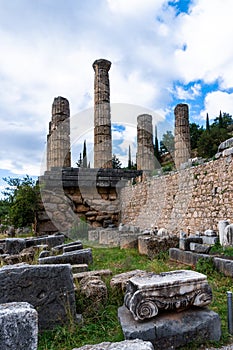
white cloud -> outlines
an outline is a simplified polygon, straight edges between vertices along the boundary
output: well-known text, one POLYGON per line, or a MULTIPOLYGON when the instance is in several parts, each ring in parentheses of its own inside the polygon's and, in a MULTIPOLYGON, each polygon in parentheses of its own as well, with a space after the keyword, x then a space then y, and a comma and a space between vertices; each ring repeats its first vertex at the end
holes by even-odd
POLYGON ((188 89, 186 89, 181 86, 176 86, 174 93, 175 93, 178 99, 183 100, 192 100, 196 98, 196 97, 200 95, 201 91, 201 85, 197 83, 196 83, 188 89))
POLYGON ((206 113, 208 113, 210 119, 213 119, 219 116, 220 110, 223 112, 228 113, 233 116, 233 93, 230 94, 226 92, 217 91, 213 91, 215 92, 208 93, 205 99, 205 108, 201 113, 202 118, 205 119, 206 117, 206 113))

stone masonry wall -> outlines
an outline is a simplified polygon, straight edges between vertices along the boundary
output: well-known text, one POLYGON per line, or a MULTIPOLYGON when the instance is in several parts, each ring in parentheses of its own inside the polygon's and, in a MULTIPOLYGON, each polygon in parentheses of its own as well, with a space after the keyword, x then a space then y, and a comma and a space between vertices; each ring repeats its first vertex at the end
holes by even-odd
POLYGON ((181 229, 185 232, 195 233, 197 231, 202 232, 207 229, 212 229, 217 230, 218 221, 225 219, 233 220, 233 156, 229 155, 207 163, 159 177, 153 177, 135 185, 128 184, 127 187, 121 189, 121 222, 125 224, 129 223, 144 229, 154 226, 167 228, 170 232, 179 233, 181 229))

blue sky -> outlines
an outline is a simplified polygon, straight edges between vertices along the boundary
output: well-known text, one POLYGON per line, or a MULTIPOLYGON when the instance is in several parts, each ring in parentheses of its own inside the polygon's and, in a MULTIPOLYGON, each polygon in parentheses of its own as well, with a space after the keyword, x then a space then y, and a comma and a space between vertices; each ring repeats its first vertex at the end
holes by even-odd
MULTIPOLYGON (((191 122, 204 123, 207 111, 212 119, 218 116, 220 110, 233 114, 233 50, 232 41, 233 23, 232 19, 233 7, 233 0, 179 0, 56 0, 0 0, 0 44, 1 50, 0 67, 0 178, 7 176, 36 176, 40 175, 53 99, 59 95, 67 98, 70 102, 72 131, 73 161, 77 160, 84 140, 86 138, 90 160, 93 152, 93 88, 94 72, 91 66, 95 59, 102 58, 108 59, 113 63, 110 72, 111 102, 116 105, 111 119, 115 125, 113 129, 114 151, 123 163, 127 162, 127 151, 130 143, 135 156, 136 146, 136 116, 145 110, 152 113, 154 123, 158 123, 159 132, 164 129, 172 129, 174 123, 173 112, 175 105, 181 102, 189 104, 191 122), (125 125, 121 129, 117 125, 125 125)), ((0 186, 4 185, 1 179, 0 186)))

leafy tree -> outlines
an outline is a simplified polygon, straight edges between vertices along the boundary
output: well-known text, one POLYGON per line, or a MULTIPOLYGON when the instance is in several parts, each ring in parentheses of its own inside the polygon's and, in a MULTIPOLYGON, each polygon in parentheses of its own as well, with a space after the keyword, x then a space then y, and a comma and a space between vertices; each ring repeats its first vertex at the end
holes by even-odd
POLYGON ((216 126, 210 128, 210 131, 205 130, 202 134, 200 138, 197 143, 198 149, 198 155, 205 158, 209 158, 214 156, 217 152, 218 151, 218 147, 220 144, 222 142, 229 138, 230 138, 230 134, 228 133, 227 129, 222 128, 220 129, 216 126))
POLYGON ((197 144, 199 139, 201 136, 204 130, 202 126, 201 128, 198 124, 194 123, 190 123, 190 136, 191 148, 192 150, 197 148, 197 144))
POLYGON ((122 165, 122 164, 119 159, 120 158, 117 158, 115 154, 113 154, 112 159, 112 165, 113 169, 120 169, 122 165))
POLYGON ((165 135, 164 133, 160 142, 160 152, 163 153, 170 152, 168 153, 173 153, 174 151, 174 136, 171 131, 166 131, 165 135))
POLYGON ((211 128, 218 126, 216 127, 220 128, 225 128, 229 130, 231 130, 233 126, 233 119, 231 115, 225 112, 222 114, 220 110, 220 114, 219 117, 215 118, 213 124, 212 122, 211 128))
POLYGON ((40 195, 39 187, 32 178, 27 175, 23 179, 15 178, 2 178, 8 185, 6 189, 3 194, 6 196, 5 200, 8 204, 7 203, 8 209, 9 223, 17 227, 22 227, 30 225, 34 222, 35 218, 35 214, 37 210, 39 205, 40 195))

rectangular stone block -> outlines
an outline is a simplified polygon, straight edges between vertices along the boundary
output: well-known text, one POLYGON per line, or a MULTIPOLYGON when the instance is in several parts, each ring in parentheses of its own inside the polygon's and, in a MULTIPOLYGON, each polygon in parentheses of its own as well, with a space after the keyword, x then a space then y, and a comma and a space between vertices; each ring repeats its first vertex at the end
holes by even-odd
POLYGON ((88 271, 88 265, 86 264, 77 264, 75 265, 71 265, 72 271, 73 274, 78 273, 84 272, 88 271))
POLYGON ((51 248, 55 246, 63 244, 65 240, 65 236, 62 234, 54 234, 56 235, 44 236, 46 237, 30 238, 26 239, 26 246, 27 248, 32 246, 44 244, 48 245, 49 248, 51 248))
POLYGON ((233 277, 233 260, 224 259, 220 258, 214 258, 213 261, 214 261, 214 265, 217 270, 218 271, 222 273, 226 276, 228 276, 233 277))
POLYGON ((125 233, 127 234, 120 234, 120 248, 123 249, 137 248, 138 246, 138 235, 136 234, 129 234, 125 233))
POLYGON ((118 247, 120 244, 120 234, 118 230, 102 230, 100 231, 99 232, 99 244, 107 245, 111 247, 118 247))
POLYGON ((65 253, 61 255, 52 256, 41 258, 38 259, 39 264, 72 264, 70 265, 79 264, 88 264, 93 262, 92 254, 92 250, 89 248, 85 249, 82 249, 77 251, 69 252, 65 253))
POLYGON ((82 243, 78 243, 80 244, 76 244, 72 245, 63 247, 63 253, 71 252, 83 249, 83 247, 82 243))
POLYGON ((58 325, 66 324, 72 321, 76 320, 76 314, 75 297, 73 279, 70 265, 33 265, 19 264, 21 265, 5 266, 0 269, 0 303, 21 302, 28 302, 38 311, 39 327, 40 330, 51 329, 58 325))
POLYGON ((11 303, 0 304, 0 350, 37 350, 38 336, 38 316, 37 312, 29 303, 23 302, 13 302, 11 303))
POLYGON ((123 306, 118 309, 118 316, 124 336, 126 340, 133 339, 141 339, 145 341, 150 341, 154 346, 155 350, 174 350, 193 342, 197 344, 202 344, 206 341, 218 341, 221 336, 221 324, 219 315, 211 310, 194 308, 183 311, 178 313, 174 312, 161 314, 161 315, 149 321, 139 322, 135 321, 129 310, 123 306))
POLYGON ((194 266, 196 265, 198 260, 201 259, 207 259, 211 260, 213 258, 209 255, 205 254, 200 254, 189 251, 184 251, 177 248, 170 248, 169 251, 169 255, 170 259, 175 261, 183 263, 189 265, 194 266))
POLYGON ((202 238, 203 244, 206 244, 213 245, 217 243, 219 239, 218 237, 217 237, 202 236, 199 238, 202 238))
POLYGON ((188 238, 181 238, 179 242, 179 248, 182 250, 189 251, 190 249, 190 243, 197 243, 201 244, 203 243, 202 238, 198 237, 190 237, 188 238))
POLYGON ((88 240, 90 241, 94 241, 98 242, 99 240, 99 231, 97 230, 90 230, 92 231, 88 231, 88 240))

